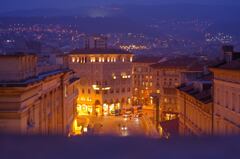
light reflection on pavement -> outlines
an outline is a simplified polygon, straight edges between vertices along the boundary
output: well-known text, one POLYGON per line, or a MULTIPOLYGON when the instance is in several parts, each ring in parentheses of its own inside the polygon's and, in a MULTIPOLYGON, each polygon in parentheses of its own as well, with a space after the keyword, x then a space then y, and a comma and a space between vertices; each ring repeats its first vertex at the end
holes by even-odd
POLYGON ((98 117, 95 122, 94 127, 94 131, 93 129, 94 135, 99 135, 122 136, 145 136, 146 134, 143 124, 141 119, 139 117, 139 120, 133 119, 128 119, 126 122, 122 116, 117 116, 119 117, 113 116, 108 116, 104 117, 98 117), (127 130, 121 130, 121 125, 123 125, 127 126, 127 130))

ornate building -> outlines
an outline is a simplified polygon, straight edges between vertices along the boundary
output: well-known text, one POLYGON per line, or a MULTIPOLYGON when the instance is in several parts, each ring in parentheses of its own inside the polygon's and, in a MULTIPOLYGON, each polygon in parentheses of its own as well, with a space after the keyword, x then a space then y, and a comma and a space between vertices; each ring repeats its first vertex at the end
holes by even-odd
POLYGON ((77 86, 79 79, 75 77, 74 72, 63 65, 53 66, 37 66, 37 58, 35 54, 15 53, 17 54, 1 55, 0 59, 0 131, 4 133, 29 134, 67 134, 72 132, 72 124, 76 114, 76 102, 78 93, 77 90, 77 86))
POLYGON ((101 48, 97 49, 90 49, 74 50, 70 55, 69 62, 71 70, 72 69, 81 77, 80 82, 78 101, 78 111, 80 115, 110 115, 119 114, 123 110, 131 108, 132 90, 132 66, 133 54, 122 50, 110 49, 104 49, 101 48))

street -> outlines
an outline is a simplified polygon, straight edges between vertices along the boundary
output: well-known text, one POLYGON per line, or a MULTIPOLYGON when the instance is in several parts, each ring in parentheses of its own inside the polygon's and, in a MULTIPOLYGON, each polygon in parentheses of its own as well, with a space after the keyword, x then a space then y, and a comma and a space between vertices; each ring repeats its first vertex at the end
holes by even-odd
POLYGON ((155 128, 150 127, 148 122, 144 120, 144 118, 143 117, 139 118, 129 118, 127 119, 122 116, 112 116, 92 117, 86 116, 84 117, 79 117, 82 118, 86 118, 90 120, 88 133, 86 133, 87 135, 106 136, 123 136, 139 136, 152 137, 157 136, 157 132, 153 129, 155 128))

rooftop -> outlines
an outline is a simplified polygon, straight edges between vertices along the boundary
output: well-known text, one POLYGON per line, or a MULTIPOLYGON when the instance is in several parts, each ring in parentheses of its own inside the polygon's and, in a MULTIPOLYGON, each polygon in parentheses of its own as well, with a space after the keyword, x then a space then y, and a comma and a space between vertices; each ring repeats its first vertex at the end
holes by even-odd
POLYGON ((74 50, 71 52, 69 53, 73 55, 78 54, 132 54, 134 53, 130 53, 130 52, 119 49, 112 49, 114 48, 110 49, 111 48, 107 49, 78 49, 74 50))
POLYGON ((184 92, 198 100, 206 104, 212 102, 213 98, 212 100, 212 86, 211 82, 206 82, 204 81, 200 84, 202 84, 202 90, 201 90, 194 85, 194 83, 184 84, 178 88, 179 90, 184 92))
POLYGON ((35 77, 30 78, 22 81, 14 81, 4 82, 0 82, 0 87, 25 87, 29 85, 29 84, 33 84, 38 82, 50 76, 52 76, 62 73, 69 71, 71 70, 68 69, 60 69, 56 70, 53 70, 48 72, 42 73, 35 77))
POLYGON ((205 65, 206 65, 205 61, 200 61, 200 60, 196 58, 184 57, 177 57, 179 58, 175 58, 169 59, 165 61, 155 64, 151 65, 151 67, 156 69, 167 68, 173 68, 184 69, 188 69, 190 71, 203 71, 205 65))
POLYGON ((138 63, 158 63, 162 58, 163 57, 159 57, 153 56, 152 57, 146 56, 139 56, 135 58, 134 58, 133 62, 138 63))

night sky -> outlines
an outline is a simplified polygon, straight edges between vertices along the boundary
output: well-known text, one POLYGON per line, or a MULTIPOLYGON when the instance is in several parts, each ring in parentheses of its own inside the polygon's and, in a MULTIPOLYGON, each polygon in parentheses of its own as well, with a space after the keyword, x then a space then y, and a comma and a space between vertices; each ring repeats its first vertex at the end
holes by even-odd
POLYGON ((95 5, 114 4, 152 4, 173 3, 184 3, 213 4, 222 4, 227 5, 240 4, 239 0, 0 0, 0 10, 3 11, 17 10, 43 8, 75 8, 79 6, 79 7, 85 5, 95 5))

